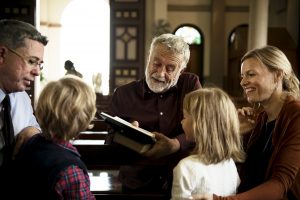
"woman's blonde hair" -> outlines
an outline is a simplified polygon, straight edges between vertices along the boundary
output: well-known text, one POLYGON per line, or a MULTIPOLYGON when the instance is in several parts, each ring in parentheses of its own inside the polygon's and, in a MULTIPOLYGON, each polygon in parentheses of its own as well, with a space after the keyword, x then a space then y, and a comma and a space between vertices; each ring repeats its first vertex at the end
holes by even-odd
POLYGON ((47 84, 41 93, 36 108, 36 116, 42 130, 43 134, 52 139, 65 140, 70 140, 76 138, 79 134, 79 132, 87 129, 96 112, 96 95, 92 88, 78 78, 72 76, 68 76, 57 81, 54 81, 47 84))
POLYGON ((236 108, 229 96, 223 91, 217 88, 202 88, 187 94, 184 99, 183 106, 184 111, 191 116, 193 124, 192 128, 196 145, 193 153, 198 155, 201 161, 207 164, 214 164, 230 158, 237 162, 244 162, 245 154, 242 147, 242 142, 239 130, 239 121, 236 108))
POLYGON ((283 73, 283 78, 282 85, 283 91, 285 91, 296 97, 298 97, 300 93, 299 92, 299 81, 295 74, 291 65, 291 64, 286 56, 281 50, 276 47, 272 46, 265 46, 261 48, 254 49, 248 52, 242 57, 241 62, 242 62, 249 58, 255 58, 260 61, 272 72, 276 72, 278 71, 283 73))

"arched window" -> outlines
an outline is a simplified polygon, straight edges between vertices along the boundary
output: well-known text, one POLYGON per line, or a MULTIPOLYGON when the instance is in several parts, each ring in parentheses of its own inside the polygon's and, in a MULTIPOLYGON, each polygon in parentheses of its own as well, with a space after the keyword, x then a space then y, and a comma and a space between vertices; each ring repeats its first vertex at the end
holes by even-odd
POLYGON ((175 31, 175 35, 182 36, 185 40, 187 43, 191 44, 200 45, 202 41, 201 40, 201 36, 200 32, 196 29, 194 27, 185 25, 180 27, 175 31))
POLYGON ((183 24, 176 28, 174 32, 175 35, 182 36, 189 45, 190 43, 190 49, 191 53, 190 60, 187 66, 186 71, 194 73, 198 75, 199 77, 201 82, 204 83, 203 68, 204 48, 204 44, 203 35, 199 29, 195 26, 190 24, 183 24))
POLYGON ((234 28, 231 32, 228 37, 228 74, 226 90, 231 96, 237 97, 241 97, 243 96, 243 92, 241 87, 240 86, 240 67, 241 63, 240 61, 242 57, 246 52, 247 51, 248 25, 244 24, 245 25, 240 25, 234 28))
POLYGON ((67 60, 71 60, 74 64, 75 69, 83 75, 83 78, 88 84, 93 85, 93 80, 97 75, 101 74, 102 80, 101 92, 106 95, 109 90, 109 79, 108 81, 109 73, 109 39, 110 9, 108 0, 72 0, 68 5, 63 12, 61 20, 62 27, 61 34, 61 42, 62 48, 61 56, 63 64, 67 60))

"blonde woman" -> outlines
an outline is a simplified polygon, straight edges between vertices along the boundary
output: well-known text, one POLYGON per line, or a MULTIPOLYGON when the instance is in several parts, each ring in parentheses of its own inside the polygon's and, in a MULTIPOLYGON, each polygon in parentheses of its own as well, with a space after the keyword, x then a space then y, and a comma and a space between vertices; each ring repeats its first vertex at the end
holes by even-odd
POLYGON ((221 195, 228 195, 235 194, 240 181, 235 162, 242 162, 245 155, 242 148, 241 138, 239 132, 239 121, 237 112, 235 106, 228 95, 220 89, 216 88, 204 88, 191 92, 184 97, 183 108, 184 117, 181 122, 187 140, 195 141, 196 145, 193 153, 189 156, 181 160, 178 165, 174 168, 173 174, 172 199, 187 199, 195 194, 209 193, 213 193, 221 195))
MULTIPOLYGON (((247 158, 245 162, 242 166, 240 175, 241 179, 241 184, 237 195, 226 197, 212 195, 207 199, 222 200, 265 200, 294 199, 300 199, 300 182, 298 173, 300 165, 300 111, 299 88, 299 81, 295 74, 289 61, 284 53, 274 46, 265 46, 265 47, 254 49, 246 53, 242 59, 241 70, 241 83, 248 101, 254 105, 259 105, 261 112, 250 108, 244 108, 238 111, 243 115, 254 121, 253 127, 246 145, 247 158)), ((196 199, 202 196, 198 195, 196 199)))
POLYGON ((90 181, 85 164, 80 160, 80 156, 75 147, 69 142, 78 136, 80 132, 86 129, 93 118, 96 110, 95 103, 95 93, 91 88, 78 78, 72 77, 66 77, 57 81, 48 83, 40 94, 36 109, 36 116, 43 132, 32 137, 21 150, 16 158, 14 171, 16 172, 15 183, 18 187, 14 187, 15 191, 19 191, 17 195, 21 194, 23 199, 95 199, 90 190, 90 181), (30 184, 26 183, 30 180, 30 184))

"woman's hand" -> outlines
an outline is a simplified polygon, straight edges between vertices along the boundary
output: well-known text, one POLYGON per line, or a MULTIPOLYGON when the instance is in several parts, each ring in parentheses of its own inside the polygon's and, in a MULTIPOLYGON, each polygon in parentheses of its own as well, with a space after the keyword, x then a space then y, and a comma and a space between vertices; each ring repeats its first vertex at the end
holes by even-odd
POLYGON ((240 133, 243 134, 250 132, 253 128, 255 123, 255 113, 253 108, 249 107, 244 107, 237 110, 239 116, 240 124, 240 133))

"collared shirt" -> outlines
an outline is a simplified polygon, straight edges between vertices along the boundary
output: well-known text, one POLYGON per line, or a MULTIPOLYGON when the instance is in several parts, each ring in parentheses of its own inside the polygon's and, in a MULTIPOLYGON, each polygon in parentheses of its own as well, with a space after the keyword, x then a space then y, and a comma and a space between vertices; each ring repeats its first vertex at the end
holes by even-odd
POLYGON ((184 96, 188 93, 201 87, 198 77, 196 75, 189 73, 182 73, 176 85, 163 93, 153 93, 148 87, 145 79, 133 82, 116 89, 112 99, 111 110, 111 115, 116 115, 128 121, 138 121, 140 127, 151 132, 156 131, 162 133, 171 138, 177 138, 181 145, 181 149, 185 149, 187 143, 181 126, 181 122, 183 115, 182 109, 184 96))
POLYGON ((172 168, 171 165, 175 165, 177 161, 181 159, 183 154, 188 152, 195 144, 186 140, 181 124, 181 121, 183 117, 183 99, 186 94, 201 87, 198 76, 190 73, 182 73, 179 78, 177 84, 164 93, 153 93, 148 87, 145 79, 135 81, 117 88, 113 95, 111 105, 111 114, 122 118, 130 122, 134 121, 138 121, 140 127, 151 132, 156 131, 161 133, 169 137, 178 139, 180 146, 180 151, 175 155, 176 157, 162 159, 156 167, 150 166, 121 166, 120 170, 119 177, 123 185, 131 189, 141 189, 143 188, 147 190, 155 188, 162 189, 172 172, 167 170, 172 168))
MULTIPOLYGON (((93 200, 95 199, 94 195, 90 192, 90 180, 88 174, 85 174, 81 168, 77 166, 73 165, 71 165, 64 170, 59 173, 58 178, 59 176, 57 183, 56 181, 55 190, 56 192, 60 198, 58 199, 78 200, 76 199, 85 200, 93 200)), ((67 150, 71 151, 77 154, 79 154, 77 150, 70 142, 66 141, 63 141, 58 143, 58 144, 67 150)))
MULTIPOLYGON (((31 126, 35 127, 39 129, 41 129, 40 128, 33 113, 32 104, 31 106, 31 101, 28 95, 25 91, 21 92, 11 93, 9 94, 11 105, 11 112, 12 120, 14 128, 14 132, 15 136, 23 129, 26 127, 31 126)), ((6 94, 0 89, 0 102, 2 102, 5 97, 6 94)))
MULTIPOLYGON (((14 134, 15 136, 22 130, 27 127, 32 126, 37 128, 40 129, 39 125, 36 120, 35 116, 33 114, 33 110, 31 105, 31 101, 28 95, 25 91, 21 92, 11 93, 9 94, 11 105, 11 113, 12 121, 14 129, 14 134)), ((2 160, 1 150, 4 146, 4 138, 1 132, 0 139, 0 157, 2 160)), ((3 90, 0 89, 0 101, 1 103, 4 99, 6 95, 3 90)), ((3 123, 1 117, 0 120, 0 129, 2 129, 3 123)), ((3 161, 0 161, 0 167, 2 162, 3 161)), ((2 109, 2 105, 1 104, 0 109, 2 109)))

